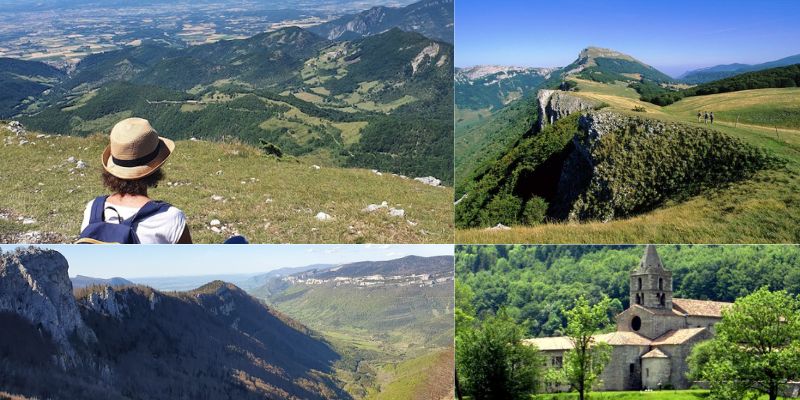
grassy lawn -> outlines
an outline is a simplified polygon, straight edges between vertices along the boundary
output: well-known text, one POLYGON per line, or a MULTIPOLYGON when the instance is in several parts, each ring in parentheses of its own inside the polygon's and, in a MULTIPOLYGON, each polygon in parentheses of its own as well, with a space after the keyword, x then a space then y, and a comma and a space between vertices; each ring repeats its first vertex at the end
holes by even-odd
MULTIPOLYGON (((175 153, 165 165, 166 179, 150 193, 152 197, 170 202, 186 212, 194 241, 200 243, 220 243, 233 233, 243 234, 254 243, 360 243, 364 242, 403 243, 452 243, 452 188, 438 188, 387 174, 379 176, 366 169, 314 168, 309 164, 295 161, 278 161, 264 156, 254 147, 239 144, 198 141, 178 141, 175 153), (405 217, 392 217, 384 212, 367 213, 360 211, 369 204, 383 202, 405 210, 405 217), (217 218, 225 229, 221 234, 213 232, 209 223, 217 218), (317 221, 314 216, 321 211, 334 217, 329 221, 317 221), (214 195, 223 196, 223 200, 212 200, 214 195)), ((4 188, 0 208, 0 238, 4 242, 31 241, 35 231, 47 235, 48 242, 71 242, 76 239, 86 202, 105 192, 100 183, 100 155, 108 140, 103 135, 85 138, 57 136, 38 138, 32 133, 27 136, 28 144, 19 145, 16 136, 0 126, 0 184, 4 188), (86 162, 87 168, 79 170, 66 160, 70 157, 86 162), (35 222, 23 225, 24 218, 32 218, 35 222)))
POLYGON ((720 115, 711 127, 750 144, 767 150, 784 160, 784 166, 773 170, 760 171, 749 179, 713 189, 683 201, 666 203, 657 209, 631 218, 613 220, 609 222, 549 223, 533 226, 516 226, 509 230, 470 229, 456 231, 457 243, 741 243, 797 243, 800 239, 800 167, 800 131, 788 128, 795 119, 800 119, 800 108, 782 121, 783 128, 744 123, 742 116, 738 125, 725 114, 726 109, 746 116, 746 111, 756 103, 759 109, 781 109, 800 105, 800 89, 765 89, 687 98, 667 107, 661 107, 639 101, 631 89, 616 85, 607 85, 580 80, 578 95, 608 103, 610 109, 621 113, 674 122, 697 124, 696 113, 699 108, 713 110, 720 115), (638 113, 630 110, 635 106, 643 106, 648 112, 638 113))
MULTIPOLYGON (((636 399, 659 400, 689 400, 704 399, 708 397, 709 392, 706 390, 678 390, 672 391, 665 390, 661 391, 648 391, 650 392, 638 391, 608 392, 593 392, 586 399, 593 400, 632 400, 636 399)), ((569 400, 578 399, 577 393, 559 393, 557 394, 544 394, 531 396, 531 400, 569 400)), ((768 399, 767 395, 759 397, 759 399, 768 399)))

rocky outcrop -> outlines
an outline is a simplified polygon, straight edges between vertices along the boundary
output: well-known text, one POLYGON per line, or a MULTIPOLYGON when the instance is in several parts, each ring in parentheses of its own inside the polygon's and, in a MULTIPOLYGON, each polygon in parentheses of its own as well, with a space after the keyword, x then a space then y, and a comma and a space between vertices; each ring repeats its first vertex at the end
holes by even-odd
POLYGON ((597 103, 587 99, 563 91, 546 89, 542 89, 537 93, 539 118, 538 123, 538 130, 540 131, 546 126, 554 123, 560 119, 565 117, 573 113, 591 110, 597 107, 597 103))
POLYGON ((31 248, 0 254, 0 312, 13 313, 23 318, 39 328, 40 332, 46 333, 59 348, 61 357, 57 362, 63 366, 74 364, 76 357, 71 338, 76 338, 85 343, 90 343, 96 340, 94 332, 84 324, 72 293, 72 287, 68 274, 68 264, 66 259, 56 251, 31 248))
POLYGON ((578 122, 579 131, 572 140, 573 149, 564 163, 558 185, 557 211, 555 217, 573 220, 593 220, 608 221, 620 217, 626 217, 650 210, 669 199, 691 196, 706 188, 746 178, 758 170, 769 166, 772 159, 760 150, 715 130, 678 123, 625 115, 608 111, 592 111, 581 116, 578 122))

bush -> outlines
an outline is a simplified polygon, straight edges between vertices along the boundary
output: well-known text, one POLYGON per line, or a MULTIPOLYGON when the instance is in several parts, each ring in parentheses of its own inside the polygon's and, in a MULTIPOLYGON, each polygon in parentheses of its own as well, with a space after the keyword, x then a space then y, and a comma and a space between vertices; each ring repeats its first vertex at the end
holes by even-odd
POLYGON ((509 226, 517 223, 517 217, 522 203, 521 199, 510 194, 501 194, 493 198, 487 205, 482 214, 482 225, 489 226, 493 226, 499 223, 509 226))
POLYGON ((529 225, 534 225, 542 223, 545 219, 548 207, 546 200, 540 197, 534 196, 526 202, 522 216, 522 223, 529 225))

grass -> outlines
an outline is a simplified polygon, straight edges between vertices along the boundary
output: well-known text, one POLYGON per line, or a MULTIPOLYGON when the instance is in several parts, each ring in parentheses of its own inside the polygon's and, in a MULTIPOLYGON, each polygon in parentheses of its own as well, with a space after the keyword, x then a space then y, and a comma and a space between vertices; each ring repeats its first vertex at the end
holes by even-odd
MULTIPOLYGON (((198 141, 178 141, 174 154, 165 165, 166 180, 150 193, 152 197, 170 202, 186 213, 195 243, 220 243, 233 233, 244 234, 252 243, 360 243, 367 242, 400 243, 452 243, 452 189, 433 187, 387 174, 380 176, 364 169, 327 168, 315 169, 309 164, 293 161, 279 161, 265 156, 253 147, 241 144, 198 141), (383 212, 365 213, 360 211, 371 203, 381 204, 382 200, 405 210, 405 218, 391 217, 383 212), (217 218, 226 229, 222 234, 211 231, 209 222, 217 218), (320 222, 314 218, 319 211, 333 216, 331 221, 320 222), (212 195, 224 196, 224 200, 214 202, 212 195)), ((100 182, 100 154, 108 142, 105 136, 36 138, 36 134, 28 134, 29 144, 19 145, 16 137, 4 127, 0 129, 0 185, 3 189, 0 211, 0 237, 3 242, 31 241, 19 235, 38 231, 52 242, 73 242, 78 235, 85 203, 104 192, 100 182), (85 161, 88 167, 79 171, 66 161, 70 157, 85 161), (35 219, 35 224, 23 225, 18 217, 35 219)))
MULTIPOLYGON (((636 400, 640 399, 655 400, 691 400, 704 399, 708 397, 710 391, 704 390, 665 390, 661 391, 631 391, 609 392, 592 392, 587 397, 588 400, 636 400)), ((530 396, 532 400, 569 400, 578 399, 577 393, 559 393, 557 394, 543 394, 530 396)), ((769 398, 765 395, 758 398, 759 400, 769 398)))
MULTIPOLYGON (((554 222, 533 226, 516 226, 509 230, 468 229, 456 231, 456 243, 721 243, 797 243, 800 239, 800 175, 800 131, 787 128, 778 128, 741 123, 735 125, 726 112, 744 113, 756 104, 763 109, 781 109, 800 105, 800 89, 764 89, 686 98, 667 107, 660 107, 641 101, 620 84, 608 85, 580 80, 578 95, 606 102, 610 109, 625 114, 638 115, 661 120, 697 124, 696 114, 699 107, 715 111, 719 116, 711 127, 750 144, 767 150, 785 161, 784 167, 757 172, 752 178, 708 191, 680 202, 668 202, 655 210, 638 216, 606 222, 554 222), (644 114, 631 111, 634 106, 643 106, 648 111, 644 114)), ((782 119, 785 127, 795 118, 800 118, 800 109, 790 117, 782 119)))

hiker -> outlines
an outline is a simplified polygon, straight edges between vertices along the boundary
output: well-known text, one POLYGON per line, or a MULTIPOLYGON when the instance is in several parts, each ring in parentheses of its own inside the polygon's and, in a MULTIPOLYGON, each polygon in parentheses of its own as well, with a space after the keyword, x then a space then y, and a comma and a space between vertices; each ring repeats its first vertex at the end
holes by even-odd
POLYGON ((144 244, 175 243, 192 243, 191 237, 184 213, 180 210, 165 202, 151 200, 148 196, 148 189, 157 186, 164 176, 161 167, 174 150, 175 145, 173 141, 159 136, 147 120, 139 118, 127 118, 117 123, 110 132, 110 143, 105 149, 101 158, 103 167, 102 178, 103 185, 114 193, 108 196, 99 196, 86 205, 78 243, 140 243, 144 244))
POLYGON ((704 115, 704 124, 708 123, 708 120, 709 116, 708 112, 705 112, 704 115))
POLYGON ((699 111, 698 110, 697 117, 698 123, 702 122, 701 121, 702 113, 699 111))
POLYGON ((713 124, 714 120, 714 115, 712 111, 710 114, 710 124, 713 124))

